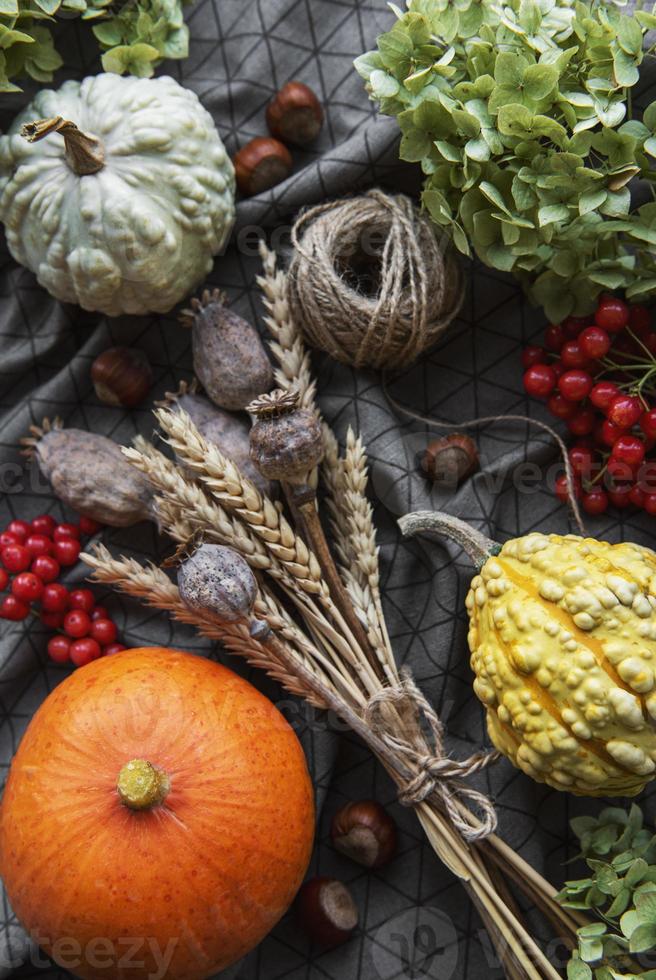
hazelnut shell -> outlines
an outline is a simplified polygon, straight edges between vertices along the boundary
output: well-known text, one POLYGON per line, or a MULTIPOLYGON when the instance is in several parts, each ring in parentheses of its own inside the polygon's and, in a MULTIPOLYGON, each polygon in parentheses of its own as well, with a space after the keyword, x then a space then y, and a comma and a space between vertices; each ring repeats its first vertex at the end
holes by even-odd
POLYGON ((304 145, 313 141, 318 135, 323 125, 324 113, 316 94, 306 84, 296 81, 289 81, 275 96, 267 108, 266 117, 268 127, 272 135, 283 142, 299 145, 304 145))
POLYGON ((255 196, 283 182, 291 173, 293 166, 291 154, 283 143, 272 137, 259 137, 250 141, 235 154, 233 160, 237 185, 242 193, 247 196, 255 196))
POLYGON ((151 366, 144 352, 136 348, 114 347, 106 350, 96 357, 91 367, 91 377, 97 397, 105 404, 130 408, 137 406, 147 395, 152 385, 153 378, 151 366))
POLYGON ((349 890, 342 882, 326 877, 316 877, 303 884, 296 901, 296 914, 300 925, 312 941, 318 945, 328 948, 340 945, 349 939, 357 927, 359 918, 357 907, 349 890))
POLYGON ((334 816, 331 827, 331 837, 334 847, 341 853, 358 863, 370 869, 382 867, 390 862, 396 854, 398 843, 396 824, 381 804, 372 800, 364 800, 346 804, 334 816))

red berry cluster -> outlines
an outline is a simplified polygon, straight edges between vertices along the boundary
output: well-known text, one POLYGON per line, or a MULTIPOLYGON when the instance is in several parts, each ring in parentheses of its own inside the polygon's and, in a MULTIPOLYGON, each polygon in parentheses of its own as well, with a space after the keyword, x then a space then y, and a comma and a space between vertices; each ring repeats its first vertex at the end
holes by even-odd
POLYGON ((0 535, 0 592, 10 589, 0 603, 0 618, 16 621, 24 620, 29 614, 34 603, 40 603, 40 617, 43 624, 52 630, 63 630, 63 634, 52 637, 48 644, 48 653, 55 662, 62 663, 70 661, 76 666, 81 666, 103 655, 114 653, 126 648, 117 642, 117 629, 104 607, 96 605, 93 593, 88 589, 76 589, 71 591, 57 580, 63 567, 71 566, 77 562, 81 549, 80 536, 95 534, 102 526, 89 518, 81 517, 78 524, 58 523, 49 515, 42 515, 30 521, 12 520, 0 535))
MULTIPOLYGON (((545 399, 552 415, 565 422, 575 441, 569 451, 569 459, 575 475, 575 491, 587 513, 597 515, 604 513, 610 504, 622 509, 632 505, 656 516, 656 457, 648 458, 656 444, 656 333, 653 329, 649 310, 639 305, 630 305, 615 296, 604 295, 600 298, 595 315, 588 318, 569 317, 563 323, 547 327, 543 347, 529 346, 523 351, 524 385, 528 395, 545 399)), ((564 473, 556 480, 555 493, 560 500, 567 500, 567 486, 564 473)))

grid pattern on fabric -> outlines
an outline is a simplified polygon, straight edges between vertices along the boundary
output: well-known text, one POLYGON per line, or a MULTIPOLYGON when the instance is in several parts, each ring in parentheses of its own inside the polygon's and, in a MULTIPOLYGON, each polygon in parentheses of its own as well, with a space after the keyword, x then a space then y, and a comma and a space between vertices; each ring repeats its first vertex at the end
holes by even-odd
MULTIPOLYGON (((324 722, 261 676, 211 647, 191 631, 118 595, 99 592, 128 645, 169 645, 218 657, 249 678, 283 707, 303 738, 321 811, 311 872, 341 877, 352 888, 361 913, 361 926, 350 944, 329 953, 311 949, 289 915, 247 959, 223 974, 231 980, 390 980, 413 977, 496 980, 501 974, 462 888, 434 857, 413 814, 397 805, 390 782, 357 739, 329 731, 324 722), (336 854, 329 844, 330 817, 344 801, 372 796, 389 805, 402 830, 400 856, 387 868, 371 875, 336 854), (434 956, 425 954, 422 935, 434 936, 434 956)), ((393 17, 383 0, 199 0, 186 13, 192 36, 190 57, 165 69, 196 92, 213 116, 230 152, 265 130, 264 109, 276 89, 293 77, 314 86, 326 109, 326 126, 315 147, 295 154, 294 176, 271 192, 239 204, 233 246, 217 260, 209 283, 224 289, 237 312, 261 323, 256 234, 262 228, 283 246, 285 228, 299 207, 377 183, 400 190, 416 187, 417 174, 397 161, 398 132, 394 120, 377 118, 352 67, 353 57, 372 47, 376 35, 390 26, 393 17)), ((549 438, 526 425, 493 425, 477 432, 484 469, 451 498, 440 500, 417 473, 417 457, 430 435, 424 425, 400 421, 388 406, 379 377, 316 357, 321 408, 342 439, 351 424, 368 446, 380 539, 385 610, 398 661, 408 665, 448 726, 448 749, 461 759, 487 742, 481 707, 473 695, 466 643, 465 597, 471 574, 465 558, 454 549, 426 541, 401 541, 394 522, 406 510, 442 505, 501 540, 537 529, 568 530, 567 515, 540 478, 517 485, 517 473, 536 463, 542 471, 558 465, 557 453, 549 438)), ((154 368, 153 400, 192 376, 190 341, 174 315, 111 320, 56 303, 1 248, 0 255, 0 459, 3 484, 0 519, 29 518, 44 510, 64 516, 44 484, 26 473, 16 447, 29 424, 59 413, 69 425, 103 433, 123 443, 154 430, 148 404, 129 413, 99 404, 89 380, 89 364, 105 347, 123 343, 145 350, 154 368)), ((520 349, 543 329, 542 317, 526 305, 515 283, 480 267, 468 268, 468 296, 460 319, 432 353, 390 385, 395 398, 420 412, 454 423, 480 415, 524 413, 545 419, 541 406, 527 402, 521 386, 520 349)), ((580 800, 534 784, 503 761, 473 781, 497 801, 502 836, 555 883, 565 875, 561 863, 574 852, 567 824, 572 815, 597 811, 604 801, 580 800)), ((46 634, 37 627, 3 624, 0 630, 0 764, 3 775, 34 709, 67 672, 46 659, 46 634)), ((0 929, 0 973, 23 977, 64 975, 27 955, 25 940, 4 899, 0 929)), ((159 559, 170 550, 149 525, 104 534, 110 549, 143 559, 159 559)), ((100 70, 86 26, 74 22, 59 34, 71 78, 100 70)), ((612 514, 588 524, 594 537, 652 543, 652 519, 612 514)), ((24 96, 1 96, 0 121, 5 129, 24 96)), ((654 793, 644 799, 647 818, 654 820, 654 793)), ((70 583, 84 580, 80 565, 67 576, 70 583)))

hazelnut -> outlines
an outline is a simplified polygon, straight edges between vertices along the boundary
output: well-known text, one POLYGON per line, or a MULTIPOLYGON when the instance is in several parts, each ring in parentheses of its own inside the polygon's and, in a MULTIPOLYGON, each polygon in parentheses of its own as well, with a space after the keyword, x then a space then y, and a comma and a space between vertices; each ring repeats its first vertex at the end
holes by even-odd
POLYGON ((151 388, 153 379, 151 366, 144 352, 135 348, 121 347, 114 347, 106 350, 93 361, 90 373, 97 397, 105 404, 130 408, 139 404, 146 396, 151 388))
POLYGON ((331 827, 331 836, 334 847, 341 853, 358 863, 370 869, 382 867, 390 862, 396 854, 397 846, 397 831, 395 822, 380 803, 372 800, 364 800, 350 803, 340 809, 334 816, 331 827))
POLYGON ((287 143, 302 145, 312 142, 318 135, 323 125, 324 115, 322 107, 313 91, 303 83, 296 81, 289 81, 275 96, 267 108, 266 117, 268 128, 273 136, 287 143))
POLYGON ((303 884, 296 901, 296 912, 299 923, 313 942, 324 947, 334 947, 348 941, 358 924, 358 911, 349 889, 340 881, 326 877, 316 877, 303 884))
POLYGON ((279 141, 271 137, 258 137, 249 142, 236 153, 233 159, 237 184, 241 192, 247 196, 254 196, 284 181, 292 171, 292 159, 288 149, 279 141))
POLYGON ((477 447, 473 440, 467 435, 457 433, 431 441, 427 447, 421 461, 421 467, 433 483, 437 484, 446 489, 456 487, 479 469, 479 459, 477 447))

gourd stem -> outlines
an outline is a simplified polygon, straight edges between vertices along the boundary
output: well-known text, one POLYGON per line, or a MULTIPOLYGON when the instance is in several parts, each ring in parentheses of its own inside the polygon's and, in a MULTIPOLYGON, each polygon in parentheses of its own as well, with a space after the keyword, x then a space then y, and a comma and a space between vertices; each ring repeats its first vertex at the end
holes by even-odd
POLYGON ((490 557, 499 553, 501 549, 500 545, 460 519, 442 512, 422 511, 410 514, 399 519, 398 524, 404 537, 409 537, 422 533, 441 535, 459 544, 468 555, 476 567, 480 569, 490 557))
POLYGON ((48 119, 44 119, 24 124, 21 129, 21 135, 31 143, 39 141, 52 133, 60 133, 64 139, 66 160, 73 171, 79 176, 94 174, 103 168, 105 160, 105 153, 103 145, 97 137, 89 135, 83 132, 72 122, 59 116, 48 119))
POLYGON ((167 775, 144 759, 133 759, 125 764, 120 771, 117 783, 117 792, 122 803, 129 808, 135 810, 148 810, 162 803, 170 789, 170 783, 167 775))

